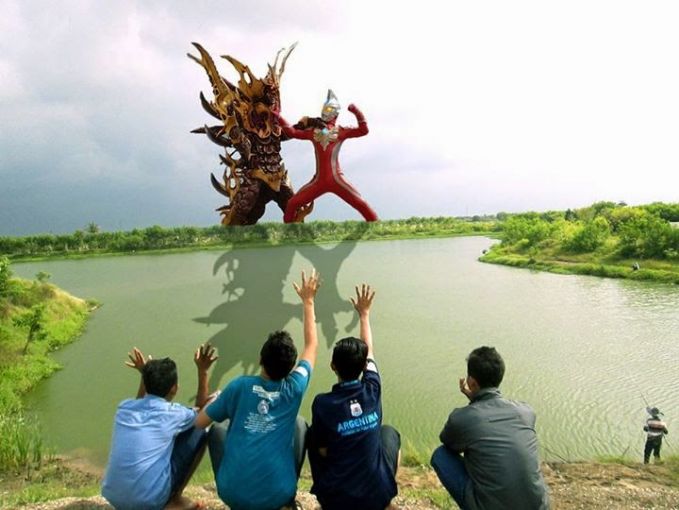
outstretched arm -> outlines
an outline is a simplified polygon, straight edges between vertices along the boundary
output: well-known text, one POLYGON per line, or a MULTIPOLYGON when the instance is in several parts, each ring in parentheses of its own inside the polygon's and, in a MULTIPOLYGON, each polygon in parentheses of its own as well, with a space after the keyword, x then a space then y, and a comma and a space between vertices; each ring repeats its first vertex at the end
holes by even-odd
POLYGON ((304 326, 304 350, 299 360, 306 360, 313 369, 316 360, 318 343, 315 315, 315 306, 314 301, 316 293, 320 285, 320 275, 313 269, 309 279, 306 278, 305 272, 302 272, 301 286, 293 282, 293 287, 301 299, 303 304, 304 326))
POLYGON ((289 125, 289 124, 278 112, 274 112, 274 115, 277 119, 282 129, 283 134, 284 134, 290 138, 309 140, 313 139, 313 129, 308 129, 304 130, 295 128, 289 125))
POLYGON ((359 316, 360 326, 360 334, 361 338, 366 344, 368 348, 367 359, 374 359, 373 342, 369 317, 370 311, 375 294, 375 293, 368 284, 362 284, 359 290, 358 286, 355 287, 356 299, 351 298, 351 301, 359 316))
POLYGON ((208 384, 208 371, 212 364, 218 359, 215 348, 208 343, 199 346, 194 355, 194 362, 196 365, 198 373, 198 387, 195 402, 196 407, 200 409, 204 407, 208 400, 208 395, 209 391, 208 384))
POLYGON ((367 122, 362 112, 352 103, 348 106, 348 110, 355 116, 358 122, 358 127, 352 128, 343 128, 340 133, 341 133, 340 137, 343 139, 363 136, 367 135, 369 131, 368 127, 367 122))
MULTIPOLYGON (((125 361, 125 365, 129 367, 137 370, 141 375, 144 367, 147 361, 151 359, 151 355, 145 358, 142 352, 138 348, 134 347, 132 351, 128 353, 129 361, 125 361)), ((146 395, 146 391, 143 379, 143 375, 140 379, 140 382, 136 398, 142 398, 146 395)))

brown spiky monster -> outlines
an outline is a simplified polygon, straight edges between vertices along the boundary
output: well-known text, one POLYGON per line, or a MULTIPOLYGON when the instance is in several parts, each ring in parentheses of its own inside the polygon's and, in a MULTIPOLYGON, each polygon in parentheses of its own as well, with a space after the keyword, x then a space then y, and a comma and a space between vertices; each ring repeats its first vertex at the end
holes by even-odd
POLYGON ((204 133, 211 141, 224 148, 224 154, 219 156, 221 161, 226 167, 221 182, 211 173, 211 181, 216 190, 229 199, 229 203, 217 209, 222 216, 222 225, 254 225, 265 212, 266 204, 273 199, 283 212, 293 192, 280 155, 280 142, 284 137, 275 112, 280 112, 280 82, 287 60, 296 45, 279 50, 273 65, 268 65, 268 72, 263 79, 255 77, 247 66, 229 55, 221 56, 234 66, 239 75, 238 83, 234 85, 220 75, 211 56, 200 44, 193 42, 193 46, 200 52, 200 58, 186 54, 204 68, 212 86, 213 100, 209 101, 200 93, 201 104, 208 113, 220 121, 220 125, 195 129, 192 133, 204 133))

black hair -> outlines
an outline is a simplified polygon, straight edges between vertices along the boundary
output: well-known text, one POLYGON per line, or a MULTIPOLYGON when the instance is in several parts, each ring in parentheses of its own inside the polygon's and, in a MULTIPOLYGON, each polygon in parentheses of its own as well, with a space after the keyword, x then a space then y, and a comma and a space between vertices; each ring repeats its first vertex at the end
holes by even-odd
POLYGON ((297 351, 293 342, 289 334, 285 331, 275 331, 269 335, 260 352, 260 363, 265 370, 267 375, 273 380, 280 380, 286 377, 291 371, 297 359, 297 351))
POLYGON ((175 362, 169 358, 153 360, 147 361, 142 370, 142 376, 146 393, 165 398, 169 393, 172 388, 178 382, 177 370, 175 362))
POLYGON ((363 340, 353 337, 348 337, 340 340, 334 346, 332 357, 332 362, 337 373, 341 380, 348 381, 357 379, 365 368, 368 350, 367 344, 363 340))
POLYGON ((468 375, 474 378, 481 388, 498 387, 502 381, 505 370, 505 365, 503 360, 499 353, 492 347, 482 346, 472 351, 467 359, 467 369, 468 375))

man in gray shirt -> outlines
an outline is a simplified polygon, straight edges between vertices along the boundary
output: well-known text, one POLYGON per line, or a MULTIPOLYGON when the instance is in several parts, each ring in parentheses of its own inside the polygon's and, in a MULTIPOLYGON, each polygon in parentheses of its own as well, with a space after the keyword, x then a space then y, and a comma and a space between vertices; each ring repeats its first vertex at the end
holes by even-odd
POLYGON ((498 388, 504 375, 505 365, 499 353, 493 347, 481 347, 474 350, 467 359, 467 377, 459 380, 460 390, 471 401, 466 407, 455 409, 450 415, 440 435, 442 445, 434 451, 431 463, 443 485, 462 510, 494 510, 506 509, 529 510, 547 510, 549 506, 548 494, 540 469, 535 428, 535 414, 529 405, 504 399, 498 388))

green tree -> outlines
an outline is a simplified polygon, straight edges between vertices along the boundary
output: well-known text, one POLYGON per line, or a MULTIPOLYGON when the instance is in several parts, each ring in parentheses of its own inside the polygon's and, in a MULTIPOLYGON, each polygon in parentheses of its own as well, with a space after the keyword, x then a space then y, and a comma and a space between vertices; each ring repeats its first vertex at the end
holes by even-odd
POLYGON ((552 231, 550 223, 534 215, 526 214, 528 215, 518 215, 509 217, 504 224, 504 232, 503 243, 513 244, 524 239, 528 241, 528 246, 533 246, 539 242, 549 237, 552 231))
POLYGON ((567 250, 579 253, 592 252, 602 245, 606 241, 610 235, 610 225, 607 219, 602 216, 598 216, 578 229, 575 233, 565 244, 567 250))
POLYGON ((674 230, 669 223, 658 216, 645 212, 624 223, 620 226, 620 250, 623 255, 628 256, 644 258, 665 258, 668 250, 674 249, 673 245, 675 237, 674 230))
POLYGON ((46 334, 44 330, 44 321, 45 305, 34 305, 31 309, 14 318, 12 323, 17 327, 24 328, 28 328, 27 339, 22 353, 25 355, 31 342, 37 340, 41 340, 45 338, 46 334))
POLYGON ((0 257, 0 297, 6 296, 9 290, 10 280, 12 276, 12 272, 9 258, 2 256, 4 257, 0 257))
POLYGON ((100 231, 100 227, 94 222, 90 222, 86 227, 86 232, 89 234, 98 234, 100 231))

